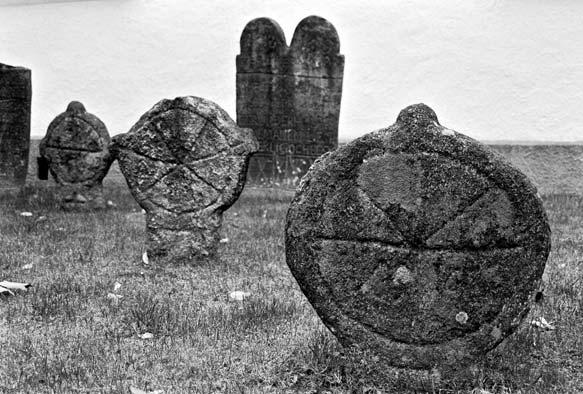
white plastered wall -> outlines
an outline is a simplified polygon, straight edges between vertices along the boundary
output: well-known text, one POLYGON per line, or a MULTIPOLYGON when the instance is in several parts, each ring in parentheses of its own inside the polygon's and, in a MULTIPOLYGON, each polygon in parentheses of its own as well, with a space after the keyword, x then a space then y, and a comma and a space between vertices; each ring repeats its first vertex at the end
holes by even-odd
POLYGON ((235 57, 239 51, 239 37, 246 23, 255 17, 267 16, 279 21, 290 42, 295 26, 303 17, 313 14, 328 18, 338 30, 346 63, 340 125, 340 139, 348 139, 393 123, 400 109, 411 103, 424 102, 436 111, 442 124, 482 140, 508 140, 569 141, 582 140, 583 107, 583 2, 578 0, 458 0, 327 1, 309 0, 286 1, 98 0, 94 1, 0 0, 0 63, 30 67, 33 72, 33 100, 32 135, 43 136, 48 124, 72 100, 79 100, 104 121, 112 134, 124 132, 147 110, 160 99, 184 95, 197 95, 213 100, 235 117, 235 57))

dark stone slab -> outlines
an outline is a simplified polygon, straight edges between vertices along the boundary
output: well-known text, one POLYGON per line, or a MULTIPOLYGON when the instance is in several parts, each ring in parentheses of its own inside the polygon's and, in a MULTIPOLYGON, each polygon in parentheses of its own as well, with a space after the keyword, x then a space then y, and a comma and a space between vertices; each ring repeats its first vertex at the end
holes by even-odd
POLYGON ((113 149, 132 194, 147 213, 148 255, 151 261, 160 263, 181 262, 196 264, 214 255, 218 241, 223 212, 235 202, 243 189, 250 155, 257 150, 257 143, 250 129, 239 128, 225 111, 213 102, 197 97, 180 97, 173 100, 162 100, 140 118, 128 133, 114 136, 113 149))
POLYGON ((532 294, 538 287, 550 248, 550 230, 545 211, 535 188, 525 175, 482 144, 440 125, 434 112, 422 103, 402 110, 395 125, 366 135, 318 159, 303 179, 288 212, 286 226, 286 260, 302 290, 328 328, 346 345, 359 345, 376 353, 388 364, 401 367, 451 370, 481 357, 514 331, 528 311, 532 294))
POLYGON ((86 111, 82 103, 74 101, 68 105, 67 110, 56 117, 50 124, 46 134, 39 146, 40 155, 48 164, 50 172, 55 180, 61 187, 60 191, 62 202, 62 206, 66 209, 88 209, 105 208, 105 201, 103 195, 102 182, 107 174, 114 157, 108 152, 111 140, 106 127, 102 121, 94 115, 86 111))
POLYGON ((15 189, 25 184, 28 165, 30 134, 31 99, 32 95, 31 82, 31 70, 21 67, 14 67, 0 63, 0 190, 15 189))
POLYGON ((344 57, 339 54, 339 40, 335 28, 325 19, 315 16, 310 16, 301 21, 296 29, 290 47, 287 46, 283 31, 275 21, 267 18, 259 18, 247 23, 240 40, 241 53, 237 57, 237 122, 239 126, 252 128, 260 144, 259 152, 253 155, 249 167, 249 180, 253 182, 279 182, 301 178, 315 159, 325 152, 335 149, 338 143, 338 125, 342 88, 344 57))

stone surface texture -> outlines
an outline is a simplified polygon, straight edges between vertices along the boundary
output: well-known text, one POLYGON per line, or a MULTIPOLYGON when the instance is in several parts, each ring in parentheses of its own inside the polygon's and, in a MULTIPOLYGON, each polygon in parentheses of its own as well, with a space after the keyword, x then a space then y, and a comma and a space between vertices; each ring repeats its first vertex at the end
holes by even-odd
POLYGON ((252 156, 249 168, 249 181, 264 182, 298 180, 307 170, 314 160, 322 154, 337 147, 338 141, 338 126, 343 78, 344 56, 339 54, 340 45, 338 35, 332 24, 319 16, 308 16, 297 25, 289 48, 282 30, 276 22, 267 18, 254 19, 245 26, 240 41, 240 53, 236 58, 237 70, 236 90, 237 94, 237 122, 239 126, 252 128, 260 144, 259 152, 252 156))
POLYGON ((55 180, 61 187, 59 193, 62 200, 62 206, 66 209, 93 209, 106 207, 103 195, 102 179, 106 176, 112 162, 113 158, 109 150, 111 140, 106 127, 102 121, 94 115, 87 112, 84 106, 80 102, 74 101, 68 104, 67 110, 59 115, 51 122, 39 147, 40 155, 49 162, 49 170, 55 180))
POLYGON ((302 290, 328 328, 346 345, 359 345, 376 353, 389 365, 420 369, 437 367, 445 370, 469 363, 492 349, 515 330, 529 309, 532 294, 538 288, 550 248, 550 230, 545 211, 535 188, 525 175, 479 142, 440 125, 434 112, 422 103, 402 109, 395 124, 385 129, 370 133, 318 159, 303 179, 288 212, 286 227, 286 260, 302 290))
POLYGON ((140 118, 128 133, 113 137, 113 149, 132 193, 138 202, 147 211, 148 253, 149 259, 160 263, 181 262, 194 264, 213 256, 219 239, 219 231, 222 221, 222 213, 236 201, 244 186, 250 154, 257 150, 257 142, 251 130, 238 127, 225 111, 213 102, 197 97, 180 97, 173 100, 162 100, 140 118))
POLYGON ((0 190, 16 189, 25 183, 27 174, 29 155, 32 89, 31 88, 31 70, 21 67, 14 67, 0 63, 0 190))

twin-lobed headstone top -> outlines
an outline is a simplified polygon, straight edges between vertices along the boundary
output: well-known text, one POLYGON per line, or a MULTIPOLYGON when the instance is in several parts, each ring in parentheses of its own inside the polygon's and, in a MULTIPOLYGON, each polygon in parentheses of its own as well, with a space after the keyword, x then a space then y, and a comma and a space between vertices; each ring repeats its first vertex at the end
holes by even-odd
POLYGON ((113 160, 113 156, 109 153, 110 137, 106 127, 102 121, 94 115, 87 112, 83 104, 74 100, 68 106, 66 111, 57 116, 50 124, 39 148, 41 157, 47 162, 51 173, 55 180, 63 188, 59 192, 62 196, 62 206, 67 209, 84 209, 105 208, 105 203, 103 195, 102 181, 106 175, 113 160))
POLYGON ((418 368, 452 367, 486 353, 516 329, 529 308, 530 297, 540 281, 550 247, 550 230, 546 215, 535 188, 523 174, 478 142, 440 125, 434 111, 419 103, 401 110, 395 125, 366 135, 318 159, 303 179, 288 212, 286 226, 286 260, 301 288, 328 328, 345 344, 357 344, 378 354, 384 362, 394 366, 418 368))
POLYGON ((28 169, 30 132, 32 90, 31 85, 31 70, 21 67, 15 67, 0 63, 0 189, 14 189, 24 185, 28 169))
POLYGON ((141 117, 128 133, 113 137, 113 149, 132 194, 147 213, 148 255, 151 260, 161 263, 178 262, 196 264, 213 256, 219 239, 218 231, 222 222, 222 213, 234 203, 243 189, 249 157, 257 148, 257 143, 250 130, 238 127, 225 111, 216 104, 206 99, 189 96, 159 102, 141 117))
POLYGON ((340 46, 337 32, 331 23, 319 16, 311 16, 304 19, 298 24, 289 48, 282 30, 276 22, 267 18, 254 19, 245 26, 240 39, 241 52, 237 57, 237 122, 239 126, 252 128, 260 144, 259 152, 252 157, 249 170, 249 179, 254 182, 283 181, 294 178, 299 179, 318 156, 337 147, 338 139, 338 126, 344 66, 344 56, 339 53, 340 46))

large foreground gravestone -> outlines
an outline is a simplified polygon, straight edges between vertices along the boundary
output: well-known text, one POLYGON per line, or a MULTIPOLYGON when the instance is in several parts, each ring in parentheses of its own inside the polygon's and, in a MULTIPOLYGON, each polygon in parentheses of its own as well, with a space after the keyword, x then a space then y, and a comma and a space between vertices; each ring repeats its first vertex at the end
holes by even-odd
POLYGON ((286 260, 301 288, 328 328, 346 345, 357 344, 376 353, 388 364, 400 367, 449 369, 468 362, 492 349, 515 330, 529 309, 530 297, 539 284, 550 248, 550 229, 543 206, 534 186, 524 175, 480 143, 440 125, 434 111, 420 103, 404 109, 393 126, 366 135, 318 159, 302 181, 288 212, 286 227, 286 260))
POLYGON ((244 186, 250 154, 257 150, 257 143, 250 130, 238 127, 225 111, 213 102, 197 97, 180 97, 173 100, 162 100, 140 118, 127 134, 115 136, 113 146, 118 161, 132 193, 138 202, 147 211, 148 255, 151 260, 163 263, 170 262, 187 262, 194 263, 212 256, 218 243, 218 231, 222 222, 222 213, 236 201, 244 186))
POLYGON ((301 178, 315 159, 325 152, 335 149, 338 143, 338 124, 342 89, 344 58, 339 52, 340 45, 336 29, 326 20, 314 15, 302 20, 296 28, 291 44, 287 46, 283 31, 275 21, 267 18, 259 18, 247 23, 240 40, 241 53, 237 57, 237 122, 239 126, 252 128, 260 144, 259 152, 252 156, 248 173, 251 182, 278 182, 301 178))
POLYGON ((64 209, 90 209, 105 208, 102 182, 106 175, 113 160, 109 150, 111 140, 106 127, 100 119, 86 111, 82 103, 74 101, 68 105, 67 110, 56 117, 50 124, 46 134, 39 146, 40 155, 48 164, 51 173, 55 180, 61 187, 59 193, 64 209))
POLYGON ((6 65, 0 63, 0 190, 17 188, 24 185, 27 174, 30 138, 31 100, 32 95, 31 82, 31 71, 25 68, 6 65))

